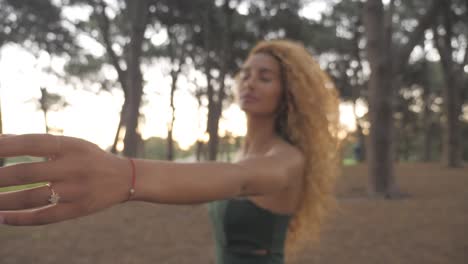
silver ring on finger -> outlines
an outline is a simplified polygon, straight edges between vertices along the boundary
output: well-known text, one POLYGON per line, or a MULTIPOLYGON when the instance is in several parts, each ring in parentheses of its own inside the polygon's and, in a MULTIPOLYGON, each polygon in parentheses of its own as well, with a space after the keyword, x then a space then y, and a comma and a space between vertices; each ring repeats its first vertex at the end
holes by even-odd
POLYGON ((48 200, 50 204, 55 205, 59 203, 61 197, 60 196, 52 187, 51 183, 46 183, 47 186, 51 192, 51 194, 48 200))

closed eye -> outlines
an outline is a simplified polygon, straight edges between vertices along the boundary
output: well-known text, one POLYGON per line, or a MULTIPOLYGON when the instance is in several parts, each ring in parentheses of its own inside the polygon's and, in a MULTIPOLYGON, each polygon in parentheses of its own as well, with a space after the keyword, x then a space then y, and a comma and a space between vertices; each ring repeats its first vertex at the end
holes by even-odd
POLYGON ((245 73, 246 74, 241 74, 240 77, 241 80, 244 81, 248 79, 249 78, 249 74, 245 73))
POLYGON ((239 74, 240 80, 246 80, 249 76, 250 74, 248 69, 243 68, 243 70, 242 68, 239 74))

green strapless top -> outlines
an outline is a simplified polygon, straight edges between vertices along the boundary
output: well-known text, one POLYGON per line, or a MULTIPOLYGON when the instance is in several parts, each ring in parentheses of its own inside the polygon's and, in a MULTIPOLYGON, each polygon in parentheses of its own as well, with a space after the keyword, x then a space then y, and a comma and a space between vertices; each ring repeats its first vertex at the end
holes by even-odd
POLYGON ((258 206, 248 199, 230 199, 228 200, 222 200, 209 203, 209 211, 212 222, 216 247, 216 264, 222 264, 284 264, 284 247, 290 215, 277 214, 258 206), (263 255, 254 254, 253 250, 267 250, 267 254, 263 255))

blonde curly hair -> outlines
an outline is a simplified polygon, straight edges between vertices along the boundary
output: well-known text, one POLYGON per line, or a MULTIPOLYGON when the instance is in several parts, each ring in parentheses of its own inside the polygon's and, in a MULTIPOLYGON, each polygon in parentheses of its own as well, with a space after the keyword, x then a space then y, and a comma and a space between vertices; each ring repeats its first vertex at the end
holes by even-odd
POLYGON ((328 75, 324 72, 302 44, 287 40, 271 40, 258 43, 251 51, 249 56, 259 53, 269 54, 278 60, 280 64, 283 90, 283 104, 280 103, 276 124, 276 132, 286 140, 301 150, 306 160, 300 206, 289 224, 286 245, 286 255, 290 257, 294 256, 309 243, 319 241, 320 229, 325 217, 336 205, 334 190, 335 181, 340 169, 339 141, 338 137, 339 121, 339 104, 338 93, 328 75))

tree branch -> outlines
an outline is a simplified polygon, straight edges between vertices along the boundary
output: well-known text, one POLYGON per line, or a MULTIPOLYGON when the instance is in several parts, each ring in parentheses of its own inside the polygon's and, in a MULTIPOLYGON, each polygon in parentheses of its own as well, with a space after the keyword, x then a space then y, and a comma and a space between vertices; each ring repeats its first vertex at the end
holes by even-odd
MULTIPOLYGON (((110 22, 105 12, 107 6, 104 1, 99 1, 98 5, 101 8, 94 8, 96 14, 98 19, 98 23, 103 39, 107 53, 110 59, 111 64, 113 65, 116 70, 118 74, 118 79, 121 85, 125 95, 127 94, 127 86, 125 80, 126 80, 125 76, 126 72, 121 68, 118 57, 112 47, 112 42, 110 36, 110 22)), ((89 1, 91 6, 94 1, 89 1)))
POLYGON ((393 65, 393 74, 396 75, 404 71, 406 65, 410 55, 415 46, 420 42, 424 35, 426 29, 430 27, 433 22, 435 17, 439 11, 440 7, 442 6, 443 0, 433 0, 431 5, 427 12, 418 19, 419 22, 416 28, 409 37, 409 41, 402 47, 396 49, 396 61, 393 65))

